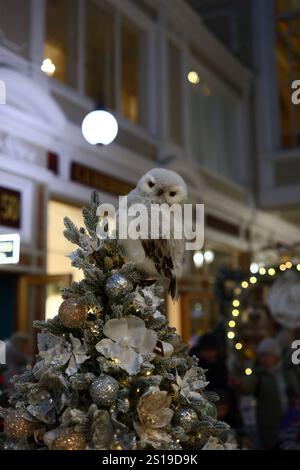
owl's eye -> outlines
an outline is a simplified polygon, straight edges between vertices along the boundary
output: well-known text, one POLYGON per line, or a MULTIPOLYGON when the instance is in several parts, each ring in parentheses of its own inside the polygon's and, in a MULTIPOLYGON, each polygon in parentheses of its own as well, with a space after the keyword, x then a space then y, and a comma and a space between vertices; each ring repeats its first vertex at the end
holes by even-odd
POLYGON ((150 182, 149 180, 148 185, 150 188, 154 187, 155 184, 151 181, 150 182))
POLYGON ((174 191, 172 191, 168 194, 172 197, 175 197, 177 193, 174 191))

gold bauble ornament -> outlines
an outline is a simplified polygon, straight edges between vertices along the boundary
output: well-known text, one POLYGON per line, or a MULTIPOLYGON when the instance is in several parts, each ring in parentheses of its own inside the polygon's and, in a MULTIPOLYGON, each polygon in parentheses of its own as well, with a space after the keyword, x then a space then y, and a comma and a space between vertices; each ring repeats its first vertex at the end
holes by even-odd
POLYGON ((4 431, 7 437, 17 439, 25 439, 33 434, 37 426, 37 424, 29 420, 25 419, 26 413, 22 410, 17 409, 17 410, 10 410, 4 420, 4 431))
POLYGON ((59 308, 58 316, 61 321, 66 328, 80 328, 87 319, 88 310, 87 306, 80 301, 75 299, 68 299, 63 301, 59 308))
POLYGON ((52 444, 51 450, 65 450, 69 451, 78 450, 85 450, 86 446, 86 440, 84 434, 71 430, 66 430, 66 431, 55 439, 52 444))

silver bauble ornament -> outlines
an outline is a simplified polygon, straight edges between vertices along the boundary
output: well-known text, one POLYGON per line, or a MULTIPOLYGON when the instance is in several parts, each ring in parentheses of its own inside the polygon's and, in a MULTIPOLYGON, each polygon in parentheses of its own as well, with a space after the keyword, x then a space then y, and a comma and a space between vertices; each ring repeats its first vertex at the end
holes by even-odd
POLYGON ((182 408, 175 410, 173 418, 173 424, 181 426, 184 430, 186 433, 190 432, 194 429, 198 422, 198 418, 197 414, 193 409, 189 408, 182 408))
POLYGON ((105 289, 105 291, 108 297, 112 299, 117 299, 125 295, 133 290, 133 288, 132 284, 127 278, 120 274, 112 274, 114 275, 110 276, 106 282, 105 289))
POLYGON ((116 399, 119 388, 118 382, 112 377, 108 375, 102 374, 91 384, 90 389, 90 395, 94 403, 95 403, 100 407, 108 407, 113 404, 116 399))

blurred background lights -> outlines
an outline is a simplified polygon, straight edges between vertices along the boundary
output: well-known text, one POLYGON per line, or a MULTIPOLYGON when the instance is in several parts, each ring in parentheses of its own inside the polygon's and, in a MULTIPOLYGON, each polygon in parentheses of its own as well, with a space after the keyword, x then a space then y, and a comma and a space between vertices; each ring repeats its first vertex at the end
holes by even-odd
POLYGON ((239 316, 239 312, 240 314, 239 310, 235 309, 232 311, 232 315, 235 317, 239 316))
POLYGON ((196 268, 201 268, 204 262, 204 256, 202 252, 200 251, 198 251, 194 253, 193 257, 193 261, 196 268))
POLYGON ((208 97, 209 96, 212 94, 212 90, 206 85, 205 85, 202 90, 202 93, 203 95, 208 97))
POLYGON ((54 64, 50 58, 45 58, 47 59, 44 59, 42 64, 41 67, 42 72, 49 76, 53 76, 54 72, 55 72, 56 68, 54 64))
POLYGON ((233 339, 235 337, 235 333, 233 331, 229 331, 227 335, 227 336, 229 339, 233 339))
POLYGON ((259 270, 259 274, 261 275, 265 275, 266 273, 266 269, 264 267, 260 267, 259 270))
POLYGON ((187 77, 189 82, 193 84, 198 84, 200 82, 200 78, 198 73, 196 71, 193 70, 189 71, 189 72, 187 77))
POLYGON ((235 299, 236 300, 233 300, 232 304, 234 307, 238 307, 240 304, 239 300, 235 299))
POLYGON ((285 264, 281 264, 279 267, 279 268, 281 271, 285 271, 287 269, 285 264))
POLYGON ((276 275, 275 274, 276 272, 274 268, 269 268, 268 273, 270 276, 276 275))
POLYGON ((114 141, 117 135, 118 131, 118 124, 114 116, 110 113, 106 111, 102 110, 96 110, 89 113, 84 119, 82 123, 82 133, 87 142, 93 145, 100 144, 107 145, 114 141))
POLYGON ((237 350, 241 350, 243 346, 242 345, 239 341, 238 343, 236 343, 235 347, 237 350))
POLYGON ((255 284, 257 282, 257 278, 254 276, 252 276, 252 278, 251 276, 249 280, 251 284, 255 284))
POLYGON ((250 269, 250 270, 252 274, 256 274, 259 270, 259 267, 257 263, 253 262, 252 264, 251 262, 250 269))
POLYGON ((287 269, 291 269, 292 267, 292 262, 291 261, 287 261, 285 264, 285 265, 287 269))
POLYGON ((246 287, 247 289, 249 285, 247 281, 243 281, 241 284, 242 288, 246 289, 246 287))
POLYGON ((297 264, 297 267, 296 267, 299 272, 300 270, 300 264, 297 264))
POLYGON ((252 373, 252 369, 250 368, 246 368, 245 371, 246 376, 247 375, 251 375, 252 373))
POLYGON ((234 320, 230 320, 228 323, 229 327, 234 328, 236 326, 236 322, 234 320))
POLYGON ((213 262, 215 257, 214 253, 210 250, 206 250, 204 253, 204 257, 205 261, 209 264, 213 262))

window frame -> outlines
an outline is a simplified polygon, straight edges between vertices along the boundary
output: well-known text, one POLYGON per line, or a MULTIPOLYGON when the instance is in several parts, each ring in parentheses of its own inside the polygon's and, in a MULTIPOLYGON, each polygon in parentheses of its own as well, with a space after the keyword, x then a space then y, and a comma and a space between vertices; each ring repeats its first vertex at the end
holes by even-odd
MULTIPOLYGON (((137 7, 127 0, 105 0, 114 9, 115 35, 116 46, 115 53, 115 109, 111 110, 119 121, 120 126, 137 135, 156 144, 157 130, 156 116, 157 114, 157 107, 156 100, 152 98, 156 95, 156 78, 157 72, 155 50, 155 23, 142 12, 137 7), (144 95, 146 99, 145 112, 145 125, 132 123, 121 115, 121 49, 122 45, 121 28, 121 20, 122 16, 126 17, 140 29, 145 36, 145 60, 146 66, 143 72, 146 76, 145 85, 144 95)), ((85 72, 84 68, 85 60, 85 0, 76 0, 78 11, 78 44, 77 87, 75 88, 58 80, 54 77, 44 77, 52 90, 70 100, 87 108, 93 108, 96 104, 92 98, 88 97, 85 93, 85 72)), ((30 54, 31 60, 37 64, 41 64, 43 59, 43 50, 46 32, 45 29, 45 21, 40 21, 41 18, 45 18, 46 12, 46 0, 31 0, 31 8, 32 30, 30 40, 30 54)), ((43 77, 44 73, 40 71, 37 65, 38 75, 43 77)), ((97 0, 101 5, 101 1, 97 0)))
MULTIPOLYGON (((198 72, 200 77, 200 83, 203 82, 215 89, 217 94, 232 102, 235 107, 235 112, 233 117, 237 130, 239 126, 239 118, 240 114, 245 112, 243 106, 244 100, 243 96, 239 95, 210 70, 206 65, 202 63, 194 56, 190 52, 188 59, 188 70, 194 70, 198 72)), ((237 137, 235 144, 235 155, 232 163, 236 171, 234 175, 225 175, 218 170, 214 169, 203 164, 197 159, 193 152, 190 142, 190 138, 188 138, 188 151, 194 163, 209 174, 228 183, 233 184, 239 188, 240 180, 244 179, 240 168, 239 167, 238 154, 242 151, 240 139, 237 137)), ((191 127, 191 115, 189 109, 190 92, 189 88, 193 86, 200 86, 198 85, 193 85, 188 82, 187 76, 184 77, 187 85, 187 96, 188 122, 189 134, 191 127)), ((214 127, 218 133, 218 120, 214 115, 214 127)))
MULTIPOLYGON (((289 147, 285 147, 282 145, 283 131, 281 124, 280 97, 280 91, 282 86, 290 84, 290 90, 292 96, 292 90, 291 85, 292 81, 297 79, 298 77, 291 78, 282 82, 279 81, 278 72, 278 67, 276 57, 276 52, 275 53, 275 60, 274 77, 274 81, 276 85, 277 94, 276 101, 278 105, 277 110, 277 126, 278 134, 277 146, 280 151, 289 153, 294 151, 300 148, 300 139, 299 144, 289 147)), ((292 11, 288 9, 284 12, 277 14, 275 12, 276 0, 273 0, 273 15, 272 17, 274 30, 273 43, 273 50, 276 51, 277 45, 278 34, 277 31, 277 22, 286 20, 289 21, 299 17, 300 20, 300 1, 299 4, 299 9, 296 11, 292 11)), ((296 140, 299 139, 300 133, 300 129, 297 125, 297 115, 295 106, 290 103, 291 109, 291 122, 290 131, 289 135, 296 140)), ((289 42, 288 53, 289 67, 290 65, 291 53, 292 49, 289 42)))
POLYGON ((186 149, 187 141, 187 136, 186 119, 186 111, 185 88, 185 64, 186 50, 185 45, 181 38, 176 35, 170 30, 166 28, 164 36, 165 48, 166 86, 165 100, 166 114, 166 131, 168 146, 168 151, 171 155, 182 156, 182 152, 186 149), (170 42, 174 43, 175 47, 177 47, 180 53, 180 69, 181 73, 179 78, 180 84, 180 104, 182 115, 181 121, 182 129, 182 144, 179 145, 171 141, 171 116, 169 115, 170 107, 170 101, 169 103, 170 93, 169 84, 172 79, 170 75, 169 62, 169 48, 168 46, 170 42))

